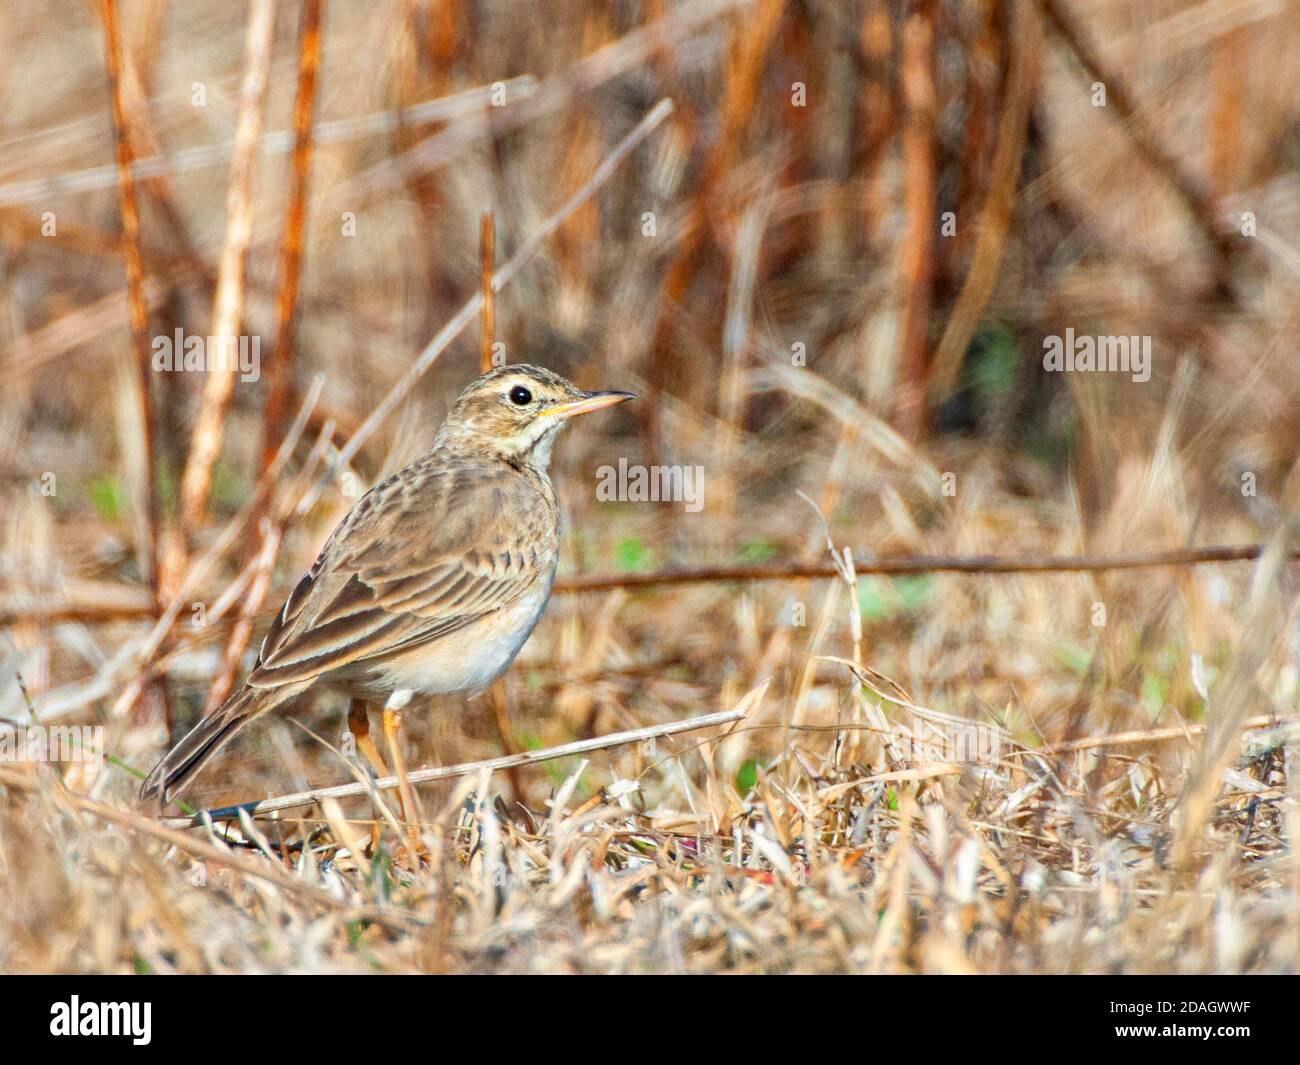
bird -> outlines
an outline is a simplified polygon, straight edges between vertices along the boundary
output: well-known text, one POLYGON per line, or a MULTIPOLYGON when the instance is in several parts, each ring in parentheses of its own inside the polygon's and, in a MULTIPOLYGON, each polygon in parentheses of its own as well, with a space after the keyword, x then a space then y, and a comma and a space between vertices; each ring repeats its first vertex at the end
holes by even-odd
POLYGON ((379 704, 389 753, 398 769, 402 814, 410 827, 413 804, 397 740, 401 712, 414 696, 482 691, 508 668, 546 609, 558 561, 560 512, 548 471, 556 436, 572 418, 636 398, 624 391, 584 391, 553 371, 525 363, 492 369, 468 385, 453 404, 427 452, 362 495, 332 531, 312 566, 298 581, 269 626, 255 664, 242 686, 165 753, 141 786, 141 801, 164 808, 176 800, 225 745, 257 718, 284 709, 315 685, 349 698, 348 724, 358 749, 382 776, 388 771, 369 733, 369 713, 379 704))

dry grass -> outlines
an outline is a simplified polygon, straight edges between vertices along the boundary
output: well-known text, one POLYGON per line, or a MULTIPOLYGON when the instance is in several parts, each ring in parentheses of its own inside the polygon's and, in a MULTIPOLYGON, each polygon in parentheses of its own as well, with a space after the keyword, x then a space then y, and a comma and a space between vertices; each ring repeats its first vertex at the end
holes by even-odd
MULTIPOLYGON (((1300 34, 1295 3, 1057 3, 605 3, 546 0, 527 21, 507 2, 324 3, 318 41, 282 3, 265 49, 241 5, 106 3, 122 67, 108 91, 101 12, 64 1, 4 14, 0 150, 0 743, 31 722, 102 725, 102 759, 0 765, 0 971, 1295 972, 1300 954, 1300 628, 1296 584, 1300 380, 1293 341, 1300 323, 1300 34), (422 859, 408 850, 390 790, 184 828, 136 808, 138 774, 229 680, 237 680, 260 633, 255 605, 278 603, 361 488, 417 454, 494 336, 508 354, 644 398, 561 443, 554 473, 566 515, 565 586, 494 698, 444 699, 407 717, 409 766, 448 766, 741 708, 743 721, 420 786, 422 859), (1260 544, 1260 558, 1121 570, 868 572, 903 556, 1113 556, 1260 544), (140 372, 141 316, 151 337, 220 332, 266 337, 260 381, 140 372), (1152 378, 1043 372, 1041 341, 1064 332, 1153 336, 1152 378), (596 471, 621 459, 704 466, 705 507, 598 500, 596 471), (495 284, 481 246, 487 211, 495 228, 495 284), (690 581, 651 581, 664 568, 711 570, 690 581), (166 543, 176 564, 155 584, 154 551, 166 543), (955 212, 957 235, 941 236, 933 213, 955 212), (485 292, 494 292, 486 332, 473 329, 485 292), (506 83, 504 108, 477 88, 506 83)), ((208 807, 366 779, 345 741, 343 707, 324 701, 254 729, 204 775, 190 800, 208 807)))

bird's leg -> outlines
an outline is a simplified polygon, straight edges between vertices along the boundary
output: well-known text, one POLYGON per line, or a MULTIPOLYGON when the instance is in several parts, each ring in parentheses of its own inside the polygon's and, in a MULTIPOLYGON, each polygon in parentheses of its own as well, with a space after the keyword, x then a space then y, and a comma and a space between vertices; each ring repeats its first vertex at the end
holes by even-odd
POLYGON ((354 699, 350 702, 347 721, 349 730, 355 739, 356 746, 380 778, 390 775, 379 751, 370 735, 369 706, 366 702, 354 699))
MULTIPOLYGON (((381 777, 390 776, 389 772, 370 734, 369 704, 361 700, 350 700, 347 721, 349 730, 353 737, 355 744, 375 772, 381 777)), ((378 851, 380 822, 377 816, 371 827, 370 853, 374 854, 378 851)))
POLYGON ((417 828, 418 812, 401 751, 398 734, 401 726, 401 712, 409 702, 413 693, 409 690, 401 689, 393 692, 385 705, 382 716, 383 729, 398 780, 400 801, 403 819, 407 826, 413 861, 417 861, 420 847, 417 828))

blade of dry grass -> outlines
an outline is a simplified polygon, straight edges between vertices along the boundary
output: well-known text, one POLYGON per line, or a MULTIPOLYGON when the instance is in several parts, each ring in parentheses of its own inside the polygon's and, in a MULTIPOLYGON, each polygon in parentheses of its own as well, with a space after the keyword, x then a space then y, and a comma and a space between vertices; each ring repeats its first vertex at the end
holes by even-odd
MULTIPOLYGON (((220 260, 214 311, 213 338, 217 352, 225 357, 236 350, 243 317, 245 260, 251 237, 253 210, 253 173, 270 65, 274 11, 274 0, 251 0, 246 41, 246 62, 227 194, 225 239, 220 260)), ((206 509, 212 470, 221 449, 224 415, 234 387, 236 366, 224 365, 210 370, 205 383, 180 490, 181 533, 174 557, 168 560, 169 571, 174 575, 183 567, 186 551, 184 540, 199 527, 206 509)))
POLYGON ((926 382, 930 365, 928 331, 933 292, 937 210, 937 151, 936 128, 938 109, 936 81, 937 7, 935 0, 920 0, 910 5, 900 31, 900 83, 902 107, 901 149, 906 177, 903 186, 901 209, 904 229, 898 244, 898 276, 900 307, 900 329, 894 409, 894 420, 903 436, 916 440, 924 426, 926 382))
POLYGON ((119 197, 123 233, 122 246, 127 278, 127 303, 140 411, 141 453, 146 464, 139 481, 144 485, 147 537, 140 553, 157 602, 160 594, 158 556, 160 514, 154 465, 155 447, 148 315, 143 264, 140 246, 140 224, 135 181, 131 171, 132 153, 123 94, 122 50, 116 0, 101 0, 100 11, 105 33, 105 54, 109 85, 119 197))
POLYGON ((975 246, 969 270, 934 354, 927 390, 932 404, 940 401, 951 392, 980 319, 993 292, 1014 205, 1034 101, 1037 76, 1037 60, 1041 36, 1036 12, 1029 0, 1019 0, 1013 6, 1009 45, 1008 69, 997 133, 997 143, 988 179, 989 188, 976 225, 975 246))
MULTIPOLYGON (((144 273, 140 244, 140 225, 135 183, 131 173, 132 152, 124 98, 123 52, 115 0, 102 0, 100 10, 105 33, 105 46, 123 233, 122 246, 127 276, 127 299, 139 413, 141 470, 138 480, 142 487, 144 516, 144 541, 139 550, 141 564, 152 591, 155 611, 160 613, 165 590, 165 575, 162 570, 161 516, 156 469, 155 421, 144 273)), ((172 715, 169 693, 161 687, 155 690, 169 729, 172 715)))
POLYGON ((493 367, 493 347, 495 336, 495 291, 493 280, 495 265, 495 222, 493 211, 483 211, 480 216, 480 298, 481 304, 480 373, 488 373, 493 367))
POLYGON ((279 284, 276 295, 276 339, 269 368, 263 423, 260 469, 264 470, 274 459, 289 422, 292 405, 296 309, 300 282, 306 209, 313 144, 312 132, 320 51, 320 25, 323 0, 304 0, 301 8, 298 51, 298 79, 294 104, 294 143, 287 210, 282 235, 279 264, 279 284))

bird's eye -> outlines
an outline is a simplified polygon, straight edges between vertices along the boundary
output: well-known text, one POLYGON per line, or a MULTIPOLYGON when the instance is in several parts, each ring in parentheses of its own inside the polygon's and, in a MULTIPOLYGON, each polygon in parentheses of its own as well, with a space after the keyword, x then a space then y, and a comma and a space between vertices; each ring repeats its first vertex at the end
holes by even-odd
POLYGON ((523 406, 532 402, 533 396, 529 389, 518 384, 509 391, 509 398, 512 403, 519 406, 523 406))

